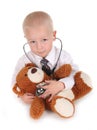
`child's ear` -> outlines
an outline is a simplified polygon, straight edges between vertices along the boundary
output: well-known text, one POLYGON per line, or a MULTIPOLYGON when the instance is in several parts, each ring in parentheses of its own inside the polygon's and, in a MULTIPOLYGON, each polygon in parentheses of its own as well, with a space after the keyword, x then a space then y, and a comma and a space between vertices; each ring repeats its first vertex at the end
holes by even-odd
POLYGON ((53 32, 53 40, 57 39, 56 38, 56 33, 58 32, 54 31, 53 32))

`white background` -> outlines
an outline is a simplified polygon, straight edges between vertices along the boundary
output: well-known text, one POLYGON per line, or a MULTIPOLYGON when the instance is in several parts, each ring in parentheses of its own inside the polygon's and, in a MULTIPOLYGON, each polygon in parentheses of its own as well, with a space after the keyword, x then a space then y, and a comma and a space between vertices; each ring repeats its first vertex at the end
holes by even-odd
POLYGON ((96 120, 97 122, 97 63, 97 46, 96 48, 97 40, 97 0, 1 0, 0 3, 0 129, 6 130, 8 129, 13 130, 26 129, 36 129, 36 130, 54 129, 77 130, 77 129, 82 130, 87 130, 96 129, 97 127, 96 120), (62 39, 63 43, 63 48, 71 54, 73 58, 75 63, 79 65, 80 69, 89 74, 92 80, 93 87, 93 91, 83 98, 76 103, 76 110, 75 114, 72 118, 68 119, 63 119, 52 113, 45 112, 42 117, 38 120, 34 120, 29 117, 29 106, 26 105, 19 101, 15 94, 13 94, 11 84, 11 80, 15 65, 18 59, 23 53, 22 47, 26 40, 24 39, 22 29, 22 23, 25 16, 29 13, 36 10, 40 10, 45 11, 50 14, 53 20, 55 27, 57 31, 57 36, 62 39))

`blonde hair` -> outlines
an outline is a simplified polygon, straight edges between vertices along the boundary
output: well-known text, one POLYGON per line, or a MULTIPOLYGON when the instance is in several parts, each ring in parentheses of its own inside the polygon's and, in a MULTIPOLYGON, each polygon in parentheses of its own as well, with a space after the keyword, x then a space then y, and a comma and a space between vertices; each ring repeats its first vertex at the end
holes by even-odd
POLYGON ((53 31, 53 22, 50 16, 48 16, 50 15, 45 12, 41 11, 36 11, 34 12, 33 12, 27 15, 24 20, 23 25, 23 30, 25 31, 26 28, 31 27, 36 27, 42 25, 47 25, 49 29, 53 31))

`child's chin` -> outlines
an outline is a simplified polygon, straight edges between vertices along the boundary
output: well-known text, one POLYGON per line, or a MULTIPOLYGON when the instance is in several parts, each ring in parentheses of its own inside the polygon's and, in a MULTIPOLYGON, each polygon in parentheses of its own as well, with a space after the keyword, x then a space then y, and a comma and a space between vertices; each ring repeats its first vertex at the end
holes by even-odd
POLYGON ((41 57, 46 57, 48 55, 44 54, 40 53, 40 54, 37 55, 41 57))

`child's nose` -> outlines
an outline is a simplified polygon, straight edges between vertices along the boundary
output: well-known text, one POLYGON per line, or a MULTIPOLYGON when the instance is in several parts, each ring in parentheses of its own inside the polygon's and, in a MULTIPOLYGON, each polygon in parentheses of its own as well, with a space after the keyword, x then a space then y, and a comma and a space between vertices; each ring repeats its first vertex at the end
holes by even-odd
POLYGON ((39 49, 43 48, 41 43, 39 41, 37 44, 37 49, 39 49))

